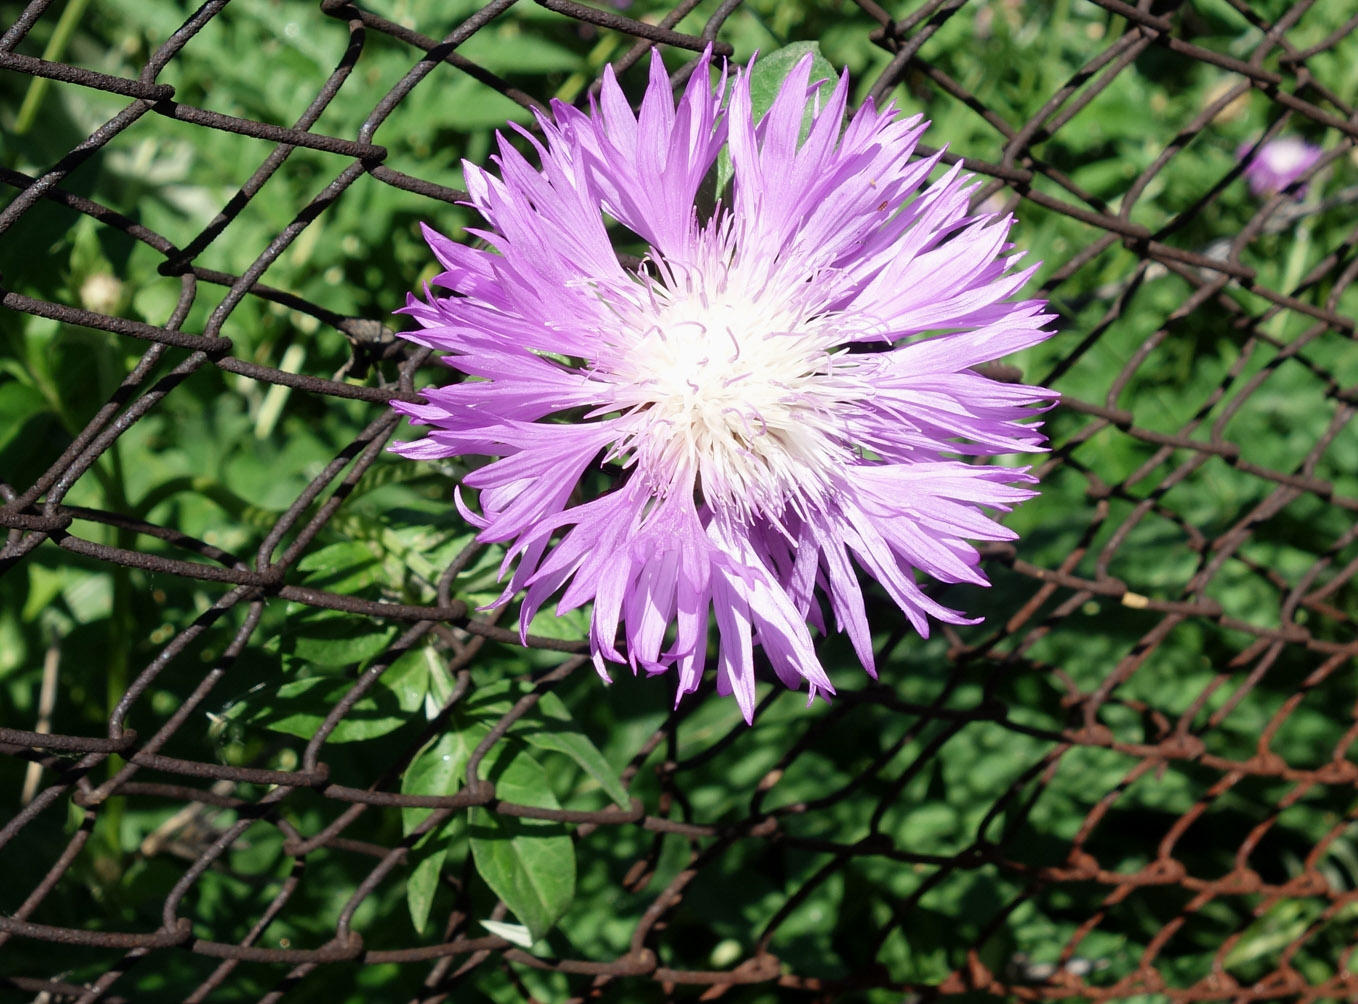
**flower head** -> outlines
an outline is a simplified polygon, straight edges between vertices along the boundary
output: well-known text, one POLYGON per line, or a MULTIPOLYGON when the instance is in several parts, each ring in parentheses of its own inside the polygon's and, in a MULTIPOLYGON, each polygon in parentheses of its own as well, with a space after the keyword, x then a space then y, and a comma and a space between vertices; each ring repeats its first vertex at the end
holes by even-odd
MULTIPOLYGON (((1251 157, 1254 143, 1247 142, 1240 145, 1236 152, 1238 160, 1249 158, 1243 173, 1252 192, 1259 197, 1271 196, 1289 187, 1312 168, 1323 153, 1320 148, 1294 136, 1285 136, 1265 142, 1251 157)), ((1297 192, 1298 199, 1304 197, 1306 189, 1303 185, 1297 192)))
POLYGON ((1015 270, 1007 217, 969 212, 974 187, 954 168, 926 186, 939 156, 910 159, 925 124, 867 104, 845 121, 847 75, 818 97, 807 56, 787 77, 767 114, 754 121, 748 67, 712 86, 705 54, 676 105, 660 56, 653 53, 649 86, 635 115, 610 72, 588 114, 558 102, 539 120, 543 141, 520 129, 542 166, 536 167, 501 136, 495 172, 464 164, 471 203, 489 223, 478 235, 494 250, 468 249, 427 228, 426 237, 445 270, 433 282, 452 293, 410 297, 405 309, 422 327, 403 337, 448 353, 443 361, 470 379, 425 392, 426 403, 393 406, 433 431, 393 449, 418 459, 470 454, 496 458, 462 482, 479 493, 477 513, 458 495, 458 504, 484 541, 507 542, 505 602, 522 591, 521 628, 554 595, 562 611, 593 602, 590 645, 604 679, 609 661, 676 677, 677 699, 698 688, 708 656, 709 616, 717 624, 717 691, 734 695, 746 720, 753 714, 756 647, 787 686, 807 685, 810 698, 834 691, 813 647, 810 628, 827 629, 820 595, 870 674, 876 672, 859 571, 877 580, 919 633, 927 637, 930 622, 975 623, 925 594, 915 570, 944 582, 986 584, 972 541, 1015 537, 984 511, 1004 512, 1033 494, 1026 468, 980 465, 955 458, 1041 450, 1043 439, 1029 419, 1046 390, 990 380, 971 367, 1046 339, 1044 303, 1013 298, 1033 269, 1015 270), (729 198, 700 213, 698 192, 725 148, 733 177, 729 198), (609 229, 633 234, 649 247, 639 267, 620 265, 609 229), (573 493, 588 470, 603 465, 616 475, 613 488, 583 500, 573 493))

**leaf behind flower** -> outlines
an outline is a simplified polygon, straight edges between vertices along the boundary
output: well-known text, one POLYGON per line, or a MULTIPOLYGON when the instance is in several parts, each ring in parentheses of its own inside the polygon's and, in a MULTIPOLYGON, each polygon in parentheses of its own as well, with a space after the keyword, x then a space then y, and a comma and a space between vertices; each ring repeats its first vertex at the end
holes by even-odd
MULTIPOLYGON (((813 53, 810 80, 823 100, 838 78, 838 73, 820 51, 819 43, 814 41, 798 41, 758 57, 750 73, 750 93, 753 120, 758 123, 771 107, 789 74, 807 53, 813 53)), ((713 170, 700 187, 697 197, 700 215, 710 216, 719 194, 726 201, 728 188, 733 176, 733 168, 728 148, 722 147, 713 170)), ((807 101, 799 137, 799 143, 809 135, 814 116, 815 102, 807 101)))

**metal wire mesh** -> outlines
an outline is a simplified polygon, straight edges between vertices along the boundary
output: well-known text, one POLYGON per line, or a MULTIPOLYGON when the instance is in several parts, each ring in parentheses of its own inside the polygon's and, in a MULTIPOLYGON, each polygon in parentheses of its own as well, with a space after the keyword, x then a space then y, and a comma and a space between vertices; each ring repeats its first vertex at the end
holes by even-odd
MULTIPOLYGON (((304 580, 304 559, 345 518, 347 502, 398 427, 384 401, 415 398, 424 357, 395 340, 386 315, 345 316, 322 298, 268 286, 267 271, 365 185, 406 192, 412 213, 437 219, 462 193, 389 165, 382 125, 402 103, 430 102, 464 75, 529 108, 545 101, 458 50, 478 33, 521 17, 528 4, 497 0, 466 17, 413 29, 345 0, 323 0, 302 33, 348 34, 334 69, 291 124, 212 110, 161 82, 177 64, 199 58, 199 33, 231 12, 227 0, 208 0, 154 50, 134 78, 24 54, 26 36, 52 11, 33 0, 0 40, 0 70, 126 98, 123 108, 33 176, 0 170, 13 196, 0 214, 0 241, 33 240, 25 221, 60 229, 83 218, 152 249, 179 294, 161 325, 3 288, 6 309, 148 344, 115 391, 30 483, 2 482, 0 575, 21 575, 33 560, 140 571, 157 590, 199 589, 206 603, 169 624, 154 655, 124 681, 103 735, 65 734, 5 711, 0 752, 41 769, 40 782, 0 831, 0 847, 39 846, 40 869, 6 876, 0 939, 9 958, 0 985, 37 1000, 124 1001, 129 975, 189 954, 192 983, 168 988, 166 1000, 275 999, 304 992, 330 969, 418 973, 415 1001, 447 1000, 489 966, 529 999, 524 973, 563 973, 575 999, 650 999, 683 991, 855 1000, 854 994, 986 994, 1015 999, 1319 1000, 1358 996, 1352 953, 1358 884, 1327 856, 1354 835, 1357 568, 1354 321, 1342 305, 1358 274, 1351 192, 1317 205, 1278 193, 1238 220, 1217 207, 1241 166, 1200 183, 1173 214, 1146 219, 1142 198, 1242 95, 1270 102, 1274 133, 1306 125, 1327 150, 1308 178, 1347 162, 1358 130, 1345 82, 1313 70, 1358 35, 1358 16, 1317 43, 1293 44, 1319 5, 1301 1, 1272 16, 1242 0, 1226 3, 1260 32, 1248 49, 1225 52, 1197 44, 1194 4, 1087 0, 1102 19, 1078 70, 1025 122, 988 107, 935 56, 930 42, 968 7, 1002 17, 1016 5, 929 0, 892 11, 858 0, 889 60, 870 90, 880 100, 903 82, 925 110, 966 105, 991 127, 992 145, 945 153, 988 181, 980 195, 1076 223, 1082 236, 1042 289, 1062 314, 1062 354, 1050 372, 1022 375, 1062 391, 1043 482, 1083 483, 1086 511, 1059 515, 1072 543, 1061 562, 1031 561, 1028 541, 989 548, 988 625, 914 657, 900 634, 882 640, 884 662, 905 651, 921 688, 863 684, 795 724, 795 742, 758 758, 759 729, 685 735, 693 706, 671 713, 625 768, 631 808, 557 809, 513 803, 483 779, 448 797, 402 794, 401 772, 478 689, 471 670, 519 637, 453 591, 473 549, 438 570, 436 604, 362 598, 304 580), (188 381, 240 379, 291 390, 285 408, 360 401, 352 437, 268 527, 253 556, 238 555, 136 510, 67 505, 66 496, 116 440, 162 409, 188 381), (417 840, 475 806, 498 816, 557 821, 636 918, 625 952, 536 955, 480 928, 456 874, 432 937, 364 912, 403 882, 417 840), (203 716, 217 711, 268 610, 285 605, 397 626, 292 761, 222 762, 201 744, 203 716), (258 166, 184 245, 80 193, 79 178, 150 115, 237 135, 258 166), (1062 131, 1085 127, 1114 82, 1144 61, 1218 80, 1214 102, 1187 121, 1164 121, 1162 145, 1107 198, 1084 190, 1061 163, 1062 131), (52 912, 49 901, 78 878, 101 819, 121 805, 173 808, 154 838, 121 850, 171 869, 156 928, 119 928, 93 902, 84 917, 52 912), (441 653, 451 685, 425 729, 382 761, 340 755, 329 741, 401 655, 426 644, 441 653), (258 300, 319 321, 308 337, 350 347, 348 372, 324 376, 235 350, 240 305, 258 300), (297 151, 317 151, 315 194, 234 273, 204 264, 297 151), (979 735, 1011 769, 956 790, 985 811, 975 828, 931 827, 908 811, 913 792, 947 785, 950 742, 979 735), (686 898, 720 897, 723 877, 741 867, 797 877, 768 894, 735 958, 716 952, 729 932, 705 930, 684 913, 686 898), (269 925, 313 901, 337 859, 366 861, 362 881, 342 890, 329 941, 281 945, 269 925), (1209 366, 1202 331, 1222 339, 1210 393, 1177 405, 1192 417, 1166 428, 1154 397, 1125 391, 1161 365, 1209 366), (1096 369, 1103 396, 1069 390, 1149 287, 1166 275, 1179 283, 1131 354, 1096 369), (818 772, 847 734, 881 733, 879 752, 812 801, 779 798, 785 777, 818 772), (1270 239, 1319 218, 1340 234, 1291 285, 1257 262, 1270 239), (254 913, 247 931, 219 921, 198 893, 209 869, 247 873, 241 853, 261 855, 241 895, 254 913), (807 922, 840 928, 852 972, 828 977, 798 945, 807 922), (1258 920, 1295 916, 1245 983, 1232 953, 1258 920), (743 810, 708 814, 690 781, 724 759, 743 810), (1304 423, 1258 412, 1281 373, 1307 372, 1304 423), (1078 830, 1049 825, 1058 773, 1076 788, 1107 773, 1090 788, 1078 830), (1176 638, 1204 638, 1190 698, 1170 696, 1176 638), (1014 940, 1012 928, 1035 911, 1054 917, 1050 960, 1014 940), (410 69, 390 87, 363 74, 370 49, 398 46, 410 69), (1149 940, 1114 952, 1090 947, 1137 916, 1152 918, 1149 940), (352 136, 314 130, 334 102, 369 110, 352 136), (74 982, 37 945, 60 945, 103 975, 74 982), (914 886, 872 910, 856 909, 864 890, 909 873, 914 886), (1155 575, 1125 559, 1152 543, 1186 560, 1155 575), (940 962, 932 979, 892 961, 927 940, 940 962), (965 882, 967 916, 940 914, 930 895, 965 882), (1260 428, 1290 437, 1286 467, 1259 454, 1260 428), (1275 753, 1279 736, 1312 729, 1310 758, 1275 753), (1107 478, 1100 457, 1122 448, 1140 457, 1131 473, 1107 478), (1183 485, 1220 485, 1215 511, 1184 503, 1183 485), (807 920, 800 908, 832 888, 841 913, 807 920), (321 806, 325 825, 306 831, 291 822, 295 805, 321 806), (390 823, 414 807, 434 810, 408 835, 390 823), (1180 801, 1149 809, 1147 792, 1174 789, 1180 801), (855 827, 829 822, 830 810, 853 804, 855 827)), ((642 61, 651 46, 729 51, 722 33, 738 2, 713 7, 697 35, 674 30, 699 4, 687 0, 656 24, 566 0, 538 0, 532 15, 580 23, 581 39, 623 36, 619 73, 642 61)), ((595 693, 578 644, 534 637, 542 668, 472 754, 468 773, 551 692, 595 693)))

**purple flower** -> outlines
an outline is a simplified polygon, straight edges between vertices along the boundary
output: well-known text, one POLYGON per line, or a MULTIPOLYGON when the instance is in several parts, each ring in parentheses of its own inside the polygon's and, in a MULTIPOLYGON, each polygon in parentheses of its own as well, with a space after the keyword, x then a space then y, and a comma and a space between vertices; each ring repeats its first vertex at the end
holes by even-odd
POLYGON ((717 627, 716 684, 752 720, 756 646, 786 686, 808 685, 809 699, 834 690, 813 646, 810 627, 826 630, 821 595, 870 675, 876 673, 859 572, 876 579, 921 636, 930 622, 977 623, 927 596, 916 580, 916 569, 942 582, 987 584, 970 540, 1009 540, 1016 535, 989 517, 1033 496, 1027 468, 966 463, 954 457, 1041 451, 1044 440, 1030 419, 1047 390, 989 380, 971 367, 1048 338, 1043 301, 1012 299, 1034 269, 1015 270, 1007 217, 968 211, 973 186, 954 168, 925 186, 940 157, 910 158, 926 123, 866 104, 845 123, 847 74, 821 104, 810 85, 810 55, 794 68, 757 126, 752 118, 749 67, 712 88, 705 54, 676 106, 660 56, 653 53, 649 86, 636 116, 610 72, 589 114, 557 102, 539 122, 545 142, 519 130, 536 151, 539 169, 500 137, 497 174, 464 164, 471 203, 489 223, 480 235, 495 251, 472 250, 426 228, 426 238, 445 270, 433 281, 454 294, 409 298, 406 309, 423 327, 403 337, 448 353, 443 362, 471 379, 425 392, 427 403, 392 406, 433 431, 392 448, 414 459, 476 454, 499 459, 470 473, 462 483, 479 492, 479 514, 458 495, 458 506, 487 542, 507 542, 503 603, 522 591, 521 628, 554 595, 560 612, 593 602, 590 645, 599 673, 609 661, 677 677, 677 700, 698 688, 708 654, 709 614, 717 627), (734 187, 708 219, 694 207, 700 187, 723 149, 729 151, 734 187), (641 267, 620 266, 610 239, 613 220, 650 246, 641 267), (615 488, 583 501, 574 493, 586 470, 603 464, 618 476, 615 488), (814 101, 814 122, 799 145, 805 110, 814 101))
MULTIPOLYGON (((1247 141, 1238 147, 1236 153, 1238 159, 1249 158, 1243 173, 1253 193, 1260 197, 1270 196, 1289 187, 1313 167, 1322 154, 1321 149, 1295 136, 1287 136, 1265 142, 1251 158, 1250 153, 1255 144, 1247 141)), ((1306 187, 1302 185, 1297 192, 1297 198, 1304 198, 1306 187)))

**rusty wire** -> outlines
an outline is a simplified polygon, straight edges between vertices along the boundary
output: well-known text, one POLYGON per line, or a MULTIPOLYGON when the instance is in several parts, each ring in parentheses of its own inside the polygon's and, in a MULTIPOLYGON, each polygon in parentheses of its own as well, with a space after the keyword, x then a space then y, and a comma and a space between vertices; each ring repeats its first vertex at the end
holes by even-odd
MULTIPOLYGON (((1085 479, 1089 528, 1067 559, 1050 568, 1027 560, 1023 543, 988 548, 987 567, 1012 585, 983 635, 948 634, 949 681, 931 702, 910 701, 883 685, 844 694, 829 711, 808 713, 797 740, 749 788, 746 814, 708 820, 685 800, 686 777, 743 739, 734 732, 680 758, 681 708, 633 758, 622 780, 639 793, 630 809, 547 809, 500 800, 476 765, 538 698, 580 670, 579 645, 531 637, 530 645, 562 653, 473 754, 468 786, 451 797, 401 795, 400 774, 414 752, 473 689, 468 671, 487 642, 518 646, 518 636, 451 593, 455 567, 440 581, 437 604, 417 605, 347 596, 296 583, 296 568, 397 429, 383 402, 417 397, 416 376, 427 355, 401 349, 384 317, 349 317, 263 281, 272 263, 362 177, 424 198, 431 216, 463 193, 386 166, 381 125, 399 102, 429 100, 438 80, 465 73, 528 108, 544 104, 457 51, 476 31, 517 14, 513 0, 496 0, 462 22, 412 30, 346 0, 321 0, 318 13, 347 27, 349 47, 295 124, 261 122, 183 103, 159 77, 174 61, 194 59, 194 38, 228 3, 208 0, 156 49, 137 77, 117 77, 16 51, 50 4, 33 0, 0 40, 0 69, 128 98, 124 109, 36 177, 0 171, 13 196, 0 214, 0 240, 44 201, 150 246, 181 290, 174 312, 159 326, 2 290, 5 308, 148 344, 113 396, 33 484, 0 483, 1 574, 12 574, 37 552, 199 583, 211 590, 211 606, 176 631, 127 687, 102 736, 43 733, 4 715, 0 752, 42 766, 40 790, 0 828, 0 849, 22 839, 45 813, 81 821, 1 908, 0 945, 16 959, 36 940, 98 951, 105 975, 82 984, 36 969, 0 977, 0 985, 43 1000, 124 1001, 120 979, 172 952, 218 960, 174 999, 229 999, 238 966, 264 965, 275 1001, 328 966, 384 963, 421 970, 427 1002, 450 999, 479 966, 566 973, 577 998, 634 1000, 689 984, 709 999, 743 984, 821 1001, 876 989, 930 995, 975 991, 1010 999, 1320 1000, 1358 996, 1353 959, 1334 959, 1335 976, 1314 986, 1292 963, 1323 923, 1354 915, 1358 888, 1338 888, 1318 866, 1328 846, 1355 826, 1354 708, 1345 703, 1357 654, 1355 530, 1316 549, 1310 568, 1288 575, 1244 554, 1250 539, 1300 498, 1355 518, 1358 499, 1335 486, 1356 473, 1332 448, 1354 436, 1353 321, 1337 304, 1358 273, 1356 226, 1293 288, 1276 288, 1245 260, 1251 241, 1284 228, 1293 201, 1275 196, 1222 245, 1203 250, 1176 237, 1209 209, 1230 177, 1158 227, 1137 221, 1138 197, 1229 101, 1251 91, 1273 103, 1277 123, 1307 121, 1327 137, 1327 155, 1312 175, 1354 151, 1358 118, 1336 82, 1317 78, 1307 64, 1358 32, 1358 21, 1303 51, 1288 38, 1315 5, 1297 2, 1272 24, 1243 0, 1228 1, 1263 32, 1256 48, 1228 55, 1193 43, 1187 4, 1093 0, 1113 27, 1090 45, 1085 66, 1028 121, 1005 121, 931 60, 930 39, 968 4, 961 0, 858 6, 879 23, 871 39, 892 56, 871 92, 882 99, 904 82, 923 101, 966 101, 995 129, 993 146, 944 153, 987 181, 983 192, 1079 221, 1087 239, 1044 285, 1068 327, 1079 311, 1103 311, 1051 374, 1022 374, 1055 385, 1093 349, 1150 275, 1174 274, 1192 290, 1108 381, 1102 400, 1063 395, 1058 434, 1039 474, 1085 479), (196 373, 215 370, 317 397, 369 402, 372 419, 285 510, 254 555, 237 555, 135 514, 65 504, 67 493, 110 445, 196 373), (470 807, 564 823, 578 840, 603 828, 634 835, 621 886, 650 897, 623 955, 542 959, 473 926, 459 908, 442 919, 441 936, 377 935, 352 921, 377 888, 400 884, 411 840, 470 807), (287 602, 400 624, 399 638, 358 677, 291 769, 234 765, 167 752, 252 638, 267 605, 287 602), (220 216, 184 247, 66 186, 72 174, 146 114, 259 140, 260 164, 220 216), (819 884, 918 869, 928 877, 886 917, 855 916, 856 937, 879 951, 892 937, 910 939, 928 890, 965 871, 996 889, 975 940, 951 946, 946 975, 921 983, 878 963, 837 981, 813 975, 779 929, 819 884), (116 799, 232 812, 235 822, 208 829, 163 905, 158 929, 138 931, 44 916, 44 902, 87 850, 98 816, 116 799), (1164 137, 1164 150, 1113 205, 1083 190, 1045 156, 1047 143, 1135 61, 1145 56, 1210 68, 1223 82, 1218 103, 1164 137), (1043 751, 995 798, 985 826, 945 853, 881 822, 906 785, 947 756, 948 738, 979 726, 1039 742, 1043 751), (690 888, 727 855, 780 856, 795 851, 818 856, 813 876, 770 908, 749 957, 718 965, 672 964, 669 925, 690 888), (340 777, 327 760, 327 738, 398 655, 430 640, 444 652, 456 687, 406 757, 340 777), (1242 987, 1223 965, 1242 930, 1222 934, 1210 970, 1185 979, 1165 975, 1166 946, 1218 900, 1245 903, 1256 916, 1289 901, 1318 903, 1318 915, 1261 979, 1242 987), (1159 430, 1122 391, 1137 370, 1192 323, 1229 330, 1238 354, 1186 428, 1159 430), (234 353, 232 313, 246 297, 276 302, 339 333, 377 374, 366 383, 299 373, 234 353), (277 828, 296 877, 281 884, 247 935, 222 937, 194 909, 194 884, 263 825, 277 828), (197 260, 299 147, 331 156, 329 180, 239 275, 203 267, 197 260), (1328 427, 1283 469, 1256 461, 1253 444, 1227 438, 1229 421, 1282 365, 1308 367, 1328 427), (839 724, 872 707, 898 717, 900 733, 849 787, 811 802, 778 803, 778 783, 839 724), (1128 765, 1120 784, 1098 792, 1078 833, 1045 835, 1060 852, 1020 841, 999 816, 1024 817, 1072 750, 1120 754, 1128 765), (305 865, 328 855, 365 855, 372 863, 325 943, 283 946, 260 938, 306 880, 305 865), (1150 839, 1140 864, 1099 860, 1099 836, 1128 788, 1169 775, 1191 778, 1194 801, 1150 839), (1215 643, 1213 682, 1190 707, 1174 709, 1119 695, 1177 630, 1206 631, 1215 643), (1083 939, 1157 888, 1179 894, 1158 935, 1110 981, 1082 950, 1083 939), (1094 602, 1122 612, 1131 633, 1094 686, 1029 653, 1056 637, 1080 644, 1080 612, 1094 602), (1174 527, 1198 566, 1174 591, 1158 596, 1113 572, 1119 552, 1147 521, 1174 527), (995 950, 1013 916, 1030 904, 1062 902, 1078 925, 1055 964, 1035 966, 995 950), (1321 791, 1337 808, 1290 877, 1256 855, 1289 807, 1321 791), (1211 733, 1271 671, 1291 681, 1249 756, 1220 752, 1211 733), (1174 487, 1225 467, 1259 486, 1250 506, 1209 516, 1175 511, 1174 487), (1350 725, 1314 763, 1287 762, 1270 745, 1304 700, 1350 725), (1231 561, 1247 563, 1277 600, 1272 619, 1213 598, 1213 581, 1231 561), (409 51, 409 72, 387 93, 373 93, 353 72, 378 34, 409 51), (412 837, 382 845, 345 835, 361 816, 415 806, 436 809, 412 837), (1099 437, 1135 440, 1151 452, 1127 480, 1105 484, 1081 450, 1099 437), (1006 687, 1015 674, 1039 674, 1060 692, 1065 721, 1035 724, 1006 687), (817 813, 852 797, 868 804, 869 834, 853 842, 814 835, 817 813), (1068 284, 1112 249, 1134 262, 1079 303, 1064 301, 1068 284), (1185 865, 1184 845, 1204 832, 1235 856, 1232 869, 1208 875, 1185 865), (1273 800, 1248 832, 1231 832, 1222 799, 1244 789, 1273 800), (353 137, 311 131, 333 100, 372 109, 353 137), (302 796, 328 804, 330 824, 301 833, 282 810, 302 796), (689 860, 666 884, 650 884, 663 838, 686 842, 689 860), (227 289, 199 331, 181 330, 206 285, 227 289), (163 716, 138 705, 151 686, 174 688, 180 704, 163 716), (220 653, 206 671, 184 664, 183 653, 211 634, 220 653), (1305 319, 1305 333, 1281 343, 1265 326, 1277 314, 1305 319), (144 549, 100 543, 79 530, 92 523, 117 529, 144 549), (1111 727, 1106 711, 1128 708, 1139 727, 1111 727), (1253 313, 1231 294, 1242 290, 1268 305, 1253 313), (964 679, 980 685, 974 700, 953 700, 964 679)), ((655 25, 568 0, 537 0, 540 8, 634 40, 614 65, 621 73, 653 45, 729 53, 722 27, 739 4, 715 6, 699 35, 675 32, 691 1, 655 25)))

